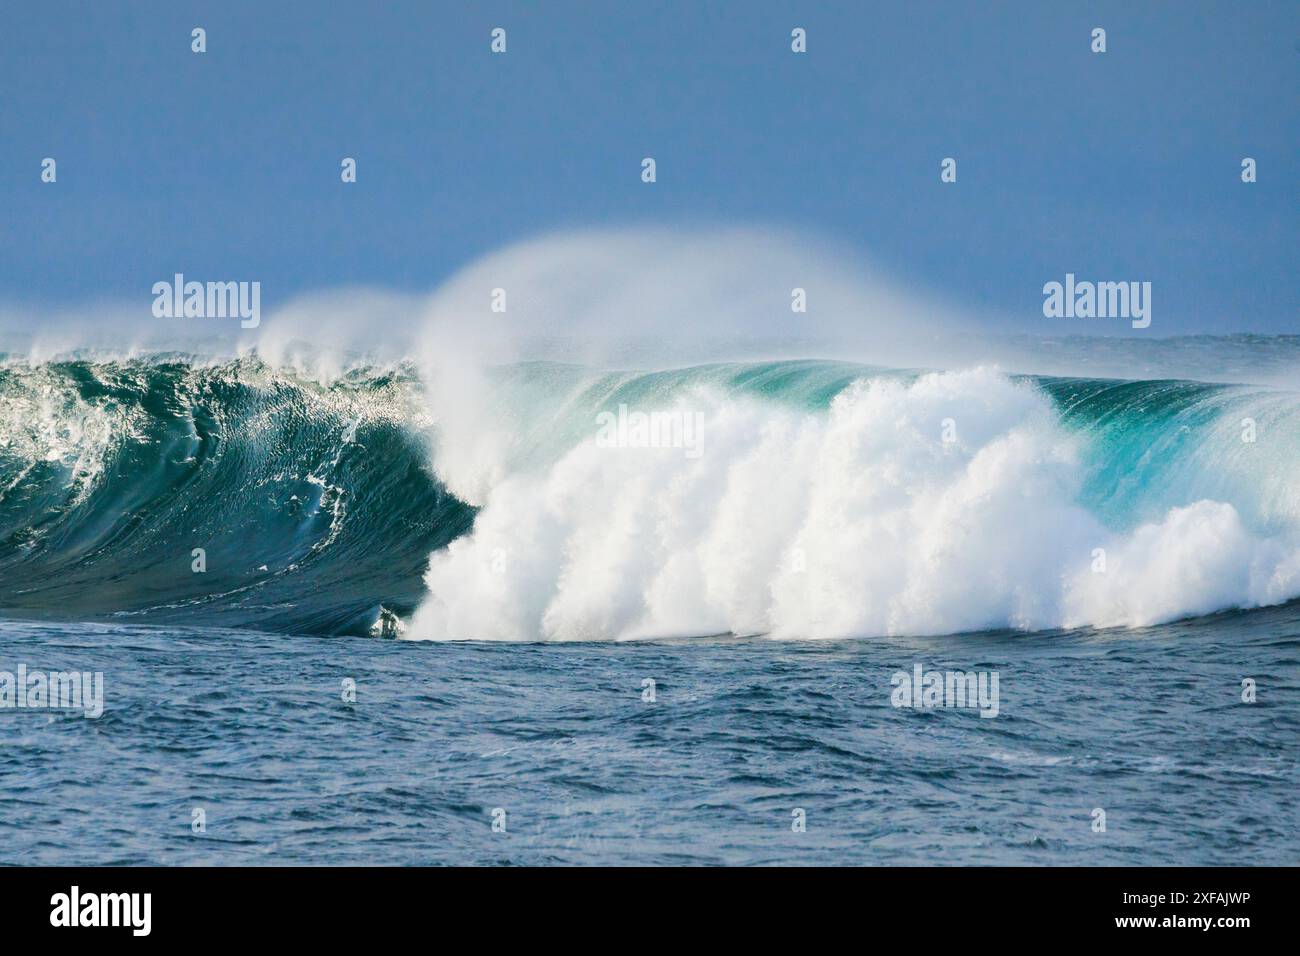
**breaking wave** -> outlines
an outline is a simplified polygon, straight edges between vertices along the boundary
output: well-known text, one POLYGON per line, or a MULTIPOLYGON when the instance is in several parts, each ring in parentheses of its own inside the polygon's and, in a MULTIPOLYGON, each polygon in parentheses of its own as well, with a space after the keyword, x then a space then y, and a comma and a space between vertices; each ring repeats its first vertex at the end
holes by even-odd
POLYGON ((472 532, 433 555, 426 578, 429 593, 409 635, 439 639, 616 639, 730 633, 801 637, 950 633, 981 629, 1143 625, 1216 611, 1284 602, 1300 593, 1300 404, 1291 393, 1173 381, 1134 382, 1010 377, 990 369, 912 375, 829 363, 785 362, 699 368, 602 380, 560 390, 566 401, 550 409, 537 397, 528 405, 531 430, 569 436, 559 447, 510 445, 507 461, 484 453, 486 441, 454 442, 437 459, 443 480, 481 506, 472 532), (629 438, 618 448, 600 442, 592 412, 622 406, 701 422, 696 448, 664 439, 657 448, 629 438))
POLYGON ((138 360, 0 361, 0 609, 11 614, 82 618, 119 617, 317 633, 389 634, 418 639, 568 640, 739 634, 802 638, 1148 624, 1224 610, 1280 603, 1300 596, 1300 396, 1284 390, 1178 381, 1128 381, 1011 376, 989 368, 915 373, 824 360, 715 364, 660 372, 604 371, 553 363, 513 363, 450 382, 432 381, 413 366, 357 368, 323 382, 254 356, 220 361, 159 354, 138 360), (698 432, 602 438, 598 415, 698 421, 698 432))

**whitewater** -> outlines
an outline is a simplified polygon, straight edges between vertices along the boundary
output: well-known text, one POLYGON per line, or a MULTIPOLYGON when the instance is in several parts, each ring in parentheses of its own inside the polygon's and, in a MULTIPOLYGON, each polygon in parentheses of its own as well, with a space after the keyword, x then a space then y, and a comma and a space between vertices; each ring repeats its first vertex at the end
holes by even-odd
POLYGON ((1174 383, 1017 380, 989 369, 901 376, 798 362, 695 369, 587 386, 547 419, 545 428, 575 435, 594 410, 625 402, 703 416, 701 454, 694 458, 673 448, 601 448, 592 434, 538 461, 535 451, 504 460, 483 453, 481 431, 471 441, 453 434, 438 459, 438 473, 452 491, 480 508, 472 533, 432 557, 424 602, 411 635, 434 638, 569 639, 668 637, 723 633, 815 638, 1091 626, 1146 625, 1221 609, 1279 603, 1300 594, 1300 551, 1297 547, 1297 405, 1292 397, 1174 383), (1263 422, 1267 441, 1242 442, 1241 421, 1263 422))
POLYGON ((186 622, 318 633, 387 634, 422 640, 613 640, 721 635, 827 638, 1149 625, 1223 610, 1281 604, 1300 595, 1300 396, 1279 387, 1014 375, 987 366, 949 371, 898 370, 825 360, 746 361, 641 371, 552 362, 514 362, 437 377, 418 365, 360 366, 326 378, 253 354, 234 359, 174 355, 46 360, 11 355, 0 363, 0 609, 28 615, 186 622), (698 455, 673 447, 602 447, 597 421, 618 408, 699 416, 698 455))

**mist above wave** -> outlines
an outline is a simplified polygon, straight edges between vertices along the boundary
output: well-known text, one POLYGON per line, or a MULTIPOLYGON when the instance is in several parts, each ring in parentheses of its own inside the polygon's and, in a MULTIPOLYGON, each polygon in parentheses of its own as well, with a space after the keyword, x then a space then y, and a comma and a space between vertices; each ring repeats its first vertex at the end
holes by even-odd
MULTIPOLYGON (((728 631, 810 636, 1149 622, 1221 608, 1275 602, 1296 596, 1295 493, 1282 447, 1295 436, 1294 401, 1259 402, 1266 439, 1255 450, 1232 444, 1234 397, 1195 406, 1195 415, 1159 417, 1159 389, 1141 392, 1121 416, 1090 408, 1084 428, 1072 419, 1070 389, 1017 381, 979 362, 1018 372, 1269 382, 1293 389, 1300 338, 1252 336, 1155 340, 1048 337, 993 335, 998 323, 891 280, 867 263, 805 238, 767 232, 646 230, 572 232, 521 243, 481 258, 427 295, 368 289, 325 291, 270 308, 258 330, 160 321, 122 304, 59 312, 0 310, 0 347, 5 365, 38 366, 66 356, 217 366, 229 362, 325 387, 389 370, 420 385, 421 429, 440 485, 480 511, 470 534, 429 556, 428 598, 408 637, 599 638, 728 631), (693 460, 674 450, 597 446, 593 418, 620 394, 640 412, 677 411, 702 416, 704 448, 693 460), (809 363, 756 361, 831 356, 846 367, 810 372, 809 363), (878 367, 954 370, 935 374, 882 375, 878 367), (701 364, 738 359, 739 368, 716 376, 701 364), (944 418, 955 422, 954 441, 938 438, 944 418), (810 388, 805 402, 790 401, 792 383, 810 388), (795 290, 806 292, 807 312, 792 310, 795 290), (1096 476, 1109 457, 1119 463, 1103 482, 1096 476), (1107 571, 1092 570, 1097 549, 1107 555, 1107 571), (563 374, 537 361, 569 363, 563 374)), ((16 460, 39 459, 42 446, 93 485, 75 449, 105 447, 101 413, 68 414, 87 439, 37 424, 10 446, 16 460)))

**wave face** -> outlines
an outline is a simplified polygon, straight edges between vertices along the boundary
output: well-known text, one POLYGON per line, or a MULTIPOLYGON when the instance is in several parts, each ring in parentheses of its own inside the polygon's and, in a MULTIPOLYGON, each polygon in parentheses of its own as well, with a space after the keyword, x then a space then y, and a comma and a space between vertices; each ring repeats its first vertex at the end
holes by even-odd
POLYGON ((252 360, 208 365, 167 358, 148 361, 0 364, 0 609, 72 617, 115 616, 328 633, 364 633, 380 616, 380 605, 408 614, 422 597, 421 576, 429 553, 469 527, 473 511, 443 492, 430 476, 410 379, 398 373, 354 373, 324 387, 252 360))
POLYGON ((405 619, 405 637, 432 639, 572 640, 735 634, 806 638, 1148 624, 1227 609, 1281 603, 1300 595, 1300 397, 1292 392, 1176 381, 1120 381, 1009 376, 990 370, 917 374, 836 362, 794 361, 712 365, 655 373, 611 373, 529 362, 445 382, 423 382, 412 368, 356 370, 325 384, 252 358, 214 363, 162 355, 148 360, 0 364, 0 609, 80 619, 107 616, 320 633, 393 633, 405 619), (640 429, 651 412, 662 430, 640 429))

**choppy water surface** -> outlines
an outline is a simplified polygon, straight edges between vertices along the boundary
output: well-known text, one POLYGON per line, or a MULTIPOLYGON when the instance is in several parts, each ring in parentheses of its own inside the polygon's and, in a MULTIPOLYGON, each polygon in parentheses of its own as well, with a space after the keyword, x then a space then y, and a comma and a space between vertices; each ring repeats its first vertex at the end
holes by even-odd
POLYGON ((670 643, 478 644, 314 637, 206 628, 0 622, 0 669, 103 671, 106 709, 98 720, 34 710, 0 710, 0 863, 325 864, 770 864, 1293 864, 1300 860, 1300 606, 1294 604, 1138 630, 978 634, 947 638, 832 641, 695 640, 670 643), (1000 672, 1000 715, 984 720, 973 710, 905 710, 890 706, 891 674, 917 665, 1000 672), (1240 702, 1244 677, 1257 681, 1257 703, 1240 702), (206 811, 206 834, 191 832, 193 808, 206 811), (1106 810, 1106 833, 1093 833, 1093 809, 1106 810), (806 811, 807 832, 792 832, 793 810, 806 811), (505 809, 506 832, 492 831, 493 809, 505 809), (356 703, 342 701, 343 681, 356 680, 356 703), (655 680, 655 703, 642 701, 644 679, 655 680))

